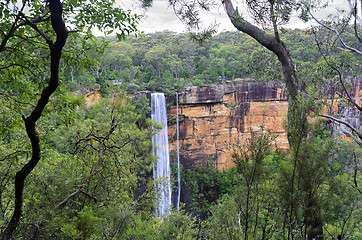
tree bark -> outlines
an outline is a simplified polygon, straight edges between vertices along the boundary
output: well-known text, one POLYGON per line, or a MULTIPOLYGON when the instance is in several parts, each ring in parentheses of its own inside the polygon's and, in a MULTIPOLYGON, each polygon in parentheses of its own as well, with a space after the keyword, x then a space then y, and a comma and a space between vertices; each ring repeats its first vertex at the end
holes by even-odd
POLYGON ((306 230, 306 235, 308 240, 320 240, 324 239, 323 236, 323 224, 322 220, 320 216, 321 215, 320 211, 319 200, 317 193, 317 189, 312 179, 308 178, 306 183, 303 184, 303 190, 307 195, 305 199, 304 221, 306 230))
POLYGON ((295 148, 298 144, 298 141, 294 141, 301 136, 306 136, 306 118, 300 109, 296 101, 298 96, 299 86, 294 64, 286 45, 277 37, 268 34, 256 26, 243 19, 234 8, 230 0, 225 0, 224 3, 226 12, 235 28, 242 32, 246 33, 257 41, 263 46, 274 53, 277 57, 282 66, 283 74, 289 96, 288 119, 288 127, 297 129, 288 132, 288 140, 291 148, 295 148))
MULTIPOLYGON (((274 28, 275 35, 270 35, 265 32, 256 26, 243 19, 233 7, 231 0, 223 0, 226 12, 233 25, 240 31, 249 35, 269 50, 273 52, 277 57, 282 66, 283 74, 289 98, 288 99, 288 140, 291 152, 294 152, 295 158, 298 159, 298 150, 301 143, 307 136, 308 125, 306 113, 298 103, 299 85, 294 64, 287 47, 280 39, 275 24, 274 28)), ((316 189, 311 186, 302 186, 302 189, 308 192, 313 192, 313 194, 306 194, 305 205, 305 224, 311 228, 308 231, 308 239, 323 239, 323 223, 321 218, 316 189), (311 187, 305 190, 306 187, 311 187), (313 216, 312 218, 308 216, 313 216)), ((293 212, 294 205, 291 202, 291 212, 293 212)), ((292 189, 294 189, 295 183, 293 178, 292 189)), ((294 168, 296 168, 297 164, 294 164, 294 168)), ((292 191, 291 196, 295 195, 292 191)))
POLYGON ((41 116, 51 96, 55 91, 59 85, 59 66, 62 50, 66 42, 68 36, 68 32, 63 21, 62 16, 63 9, 60 0, 49 0, 49 5, 52 27, 56 34, 56 40, 54 43, 47 38, 46 40, 49 46, 51 58, 51 74, 49 84, 43 90, 41 96, 31 114, 27 117, 23 117, 27 134, 30 140, 32 147, 32 155, 30 161, 23 166, 21 170, 16 173, 15 180, 15 202, 13 214, 9 222, 0 237, 0 239, 11 239, 15 230, 18 226, 23 210, 23 197, 25 180, 38 163, 41 157, 41 151, 39 135, 36 129, 36 122, 41 116))

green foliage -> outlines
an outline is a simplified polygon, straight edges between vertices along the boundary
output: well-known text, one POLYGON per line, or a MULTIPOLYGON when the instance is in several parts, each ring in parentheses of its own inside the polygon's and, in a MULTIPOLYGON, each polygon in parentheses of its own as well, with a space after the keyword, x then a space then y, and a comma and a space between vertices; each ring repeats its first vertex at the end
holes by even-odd
POLYGON ((205 167, 198 167, 193 171, 189 169, 181 173, 181 178, 186 187, 190 188, 192 191, 192 208, 193 212, 201 214, 203 217, 208 215, 210 210, 211 205, 224 195, 230 192, 232 188, 236 183, 235 168, 228 169, 223 171, 221 171, 213 166, 213 164, 210 160, 205 167))
POLYGON ((177 239, 181 240, 185 239, 188 240, 195 239, 197 232, 197 228, 195 219, 191 215, 187 214, 183 209, 179 213, 173 212, 161 219, 152 218, 147 220, 140 217, 141 216, 136 215, 131 222, 130 227, 119 239, 155 239, 160 240, 177 239))
MULTIPOLYGON (((144 115, 149 111, 148 100, 142 96, 133 102, 116 96, 112 99, 105 99, 91 107, 76 104, 63 107, 46 116, 40 123, 41 136, 44 140, 44 161, 40 163, 27 183, 23 221, 29 223, 40 223, 42 227, 38 231, 34 225, 21 225, 18 235, 29 236, 37 232, 39 238, 84 239, 104 238, 125 239, 245 239, 245 235, 250 239, 287 239, 291 204, 295 205, 292 218, 294 234, 301 234, 306 230, 304 213, 306 197, 301 190, 301 182, 312 181, 317 187, 326 238, 335 238, 341 234, 357 240, 360 236, 361 197, 359 193, 361 178, 359 165, 355 163, 362 157, 359 147, 347 142, 335 143, 319 127, 324 125, 315 125, 317 130, 308 142, 304 142, 300 147, 298 156, 285 154, 281 149, 271 150, 271 143, 275 136, 267 132, 261 133, 252 133, 250 139, 240 146, 235 146, 233 156, 236 166, 228 170, 220 171, 210 162, 204 167, 182 172, 182 179, 186 187, 191 188, 193 200, 192 212, 201 215, 205 220, 199 221, 182 211, 157 220, 153 214, 153 186, 152 179, 148 180, 144 177, 151 168, 152 157, 148 155, 149 151, 152 124, 144 115), (64 207, 57 209, 58 204, 79 188, 82 183, 93 171, 99 161, 99 152, 95 151, 87 140, 89 136, 93 136, 92 145, 98 149, 102 146, 102 137, 109 136, 104 142, 106 146, 114 146, 113 150, 105 149, 101 152, 105 157, 102 161, 97 173, 88 180, 81 193, 70 199, 64 207), (78 106, 78 114, 69 125, 62 119, 64 110, 78 106), (298 163, 305 163, 297 168, 296 177, 297 181, 292 189, 292 180, 295 156, 298 163), (140 184, 147 190, 145 194, 135 194, 140 184), (117 128, 109 135, 109 131, 115 124, 117 128), (336 152, 335 144, 340 144, 336 152)), ((4 216, 10 206, 6 204, 11 197, 11 189, 5 184, 1 189, 1 210, 4 216)), ((1 164, 2 182, 10 181, 14 172, 14 165, 1 164)), ((22 162, 29 148, 25 145, 22 152, 9 156, 8 162, 22 162)), ((15 139, 20 139, 23 133, 19 132, 15 139)), ((7 145, 1 145, 2 149, 7 149, 7 145)), ((2 111, 10 111, 6 107, 2 111)))
POLYGON ((93 236, 98 236, 102 233, 102 229, 101 226, 105 219, 100 218, 95 216, 94 215, 93 211, 86 206, 82 210, 77 213, 79 214, 66 222, 62 224, 61 230, 64 234, 70 238, 75 239, 88 239, 93 236))
POLYGON ((243 236, 241 229, 240 216, 240 212, 238 210, 238 206, 234 198, 229 195, 226 195, 222 198, 221 198, 219 203, 213 206, 211 210, 212 214, 208 221, 204 223, 208 236, 212 239, 241 239, 243 236))
POLYGON ((200 44, 201 45, 205 45, 205 42, 213 36, 217 31, 213 28, 209 28, 202 31, 203 32, 196 33, 192 32, 188 34, 190 34, 191 41, 192 40, 200 44))
MULTIPOLYGON (((50 39, 55 39, 55 34, 51 27, 50 22, 49 11, 44 11, 47 7, 46 3, 41 1, 24 2, 24 6, 13 1, 9 1, 5 4, 1 4, 0 30, 3 33, 0 38, 1 47, 0 66, 2 70, 0 77, 1 87, 1 91, 5 90, 9 95, 11 91, 16 91, 19 95, 14 95, 27 102, 33 103, 36 99, 29 97, 37 93, 45 83, 49 77, 49 51, 45 40, 50 39), (28 23, 34 21, 34 25, 28 23), (34 34, 35 31, 42 34, 34 34), (32 86, 28 86, 31 82, 32 86)), ((69 30, 76 30, 69 37, 63 53, 62 64, 62 70, 71 70, 72 77, 75 71, 83 72, 84 66, 89 66, 95 64, 95 60, 88 54, 93 50, 102 55, 102 48, 98 48, 98 42, 92 34, 91 29, 95 27, 103 32, 110 33, 116 31, 123 38, 131 33, 139 34, 136 28, 138 22, 139 16, 133 14, 128 10, 124 10, 117 7, 112 7, 115 0, 100 1, 96 0, 90 4, 86 1, 63 1, 64 9, 63 16, 68 25, 69 30)))
POLYGON ((264 235, 267 223, 257 226, 258 221, 269 221, 268 217, 272 214, 268 208, 271 204, 269 201, 274 197, 270 194, 275 190, 271 184, 275 181, 267 175, 273 168, 273 161, 270 157, 266 163, 267 156, 271 154, 271 147, 276 138, 276 135, 270 132, 258 133, 251 131, 251 136, 245 141, 243 145, 234 146, 231 152, 231 155, 236 165, 237 171, 241 178, 239 187, 234 195, 239 196, 235 199, 241 223, 242 231, 244 239, 248 239, 248 236, 255 238, 261 238, 256 235, 257 227, 263 227, 263 233, 264 235), (265 197, 270 198, 268 201, 265 201, 265 197))
POLYGON ((324 234, 326 238, 335 238, 339 235, 348 236, 352 239, 358 239, 361 233, 360 218, 360 212, 361 196, 354 182, 354 176, 357 176, 356 181, 357 187, 361 180, 359 175, 354 175, 356 159, 360 159, 360 148, 350 143, 343 143, 336 153, 335 141, 328 136, 323 138, 311 137, 300 145, 298 155, 286 155, 283 151, 279 150, 272 152, 270 148, 271 140, 275 137, 266 133, 255 133, 243 146, 238 146, 232 157, 236 160, 236 183, 229 192, 218 199, 217 204, 213 204, 210 209, 210 217, 200 223, 202 235, 207 239, 287 239, 289 234, 287 229, 292 228, 292 234, 297 238, 308 231, 309 216, 308 201, 318 201, 321 211, 320 213, 324 223, 324 234), (318 188, 318 193, 313 189, 318 188), (295 162, 299 165, 295 168, 295 162), (295 181, 293 185, 293 173, 295 181), (295 156, 299 159, 294 161, 295 156), (309 189, 304 189, 307 185, 309 189))
POLYGON ((238 173, 244 178, 246 185, 250 186, 259 180, 258 179, 263 173, 262 167, 264 159, 270 153, 272 145, 276 138, 276 135, 268 132, 260 134, 253 131, 251 131, 251 136, 247 139, 243 145, 238 145, 233 148, 231 156, 236 165, 238 173))
MULTIPOLYGON (((120 88, 132 92, 143 90, 174 92, 188 86, 219 82, 219 78, 227 80, 256 76, 260 79, 277 81, 282 79, 280 67, 276 59, 264 50, 250 37, 234 32, 227 32, 211 37, 209 31, 193 38, 197 40, 209 39, 201 45, 191 41, 188 35, 165 32, 147 35, 147 38, 124 38, 132 32, 139 36, 136 27, 138 16, 114 6, 115 1, 81 1, 65 0, 64 5, 64 17, 71 32, 62 55, 60 79, 63 84, 50 99, 37 126, 42 143, 42 159, 26 183, 24 210, 16 237, 27 239, 267 239, 303 238, 310 229, 312 217, 322 217, 325 238, 336 239, 338 235, 351 239, 361 239, 361 148, 348 142, 333 142, 324 128, 317 128, 287 156, 279 149, 272 153, 271 144, 276 139, 267 132, 259 134, 253 133, 244 145, 237 146, 232 154, 236 167, 221 172, 210 163, 193 171, 189 170, 182 173, 183 183, 192 190, 193 212, 209 218, 199 222, 189 214, 181 211, 157 220, 153 214, 153 183, 149 176, 154 159, 149 152, 154 125, 146 115, 150 111, 148 101, 144 96, 136 99, 121 98, 118 87, 111 87, 110 80, 123 80, 120 88), (111 96, 90 107, 84 106, 81 95, 68 94, 66 90, 83 92, 99 88, 104 96, 111 96), (94 26, 107 34, 118 28, 117 37, 109 38, 110 42, 93 36, 91 30, 94 26), (315 201, 320 208, 310 216, 309 201, 315 201)), ((26 10, 21 10, 21 3, 12 0, 0 3, 0 106, 0 224, 0 231, 8 223, 14 201, 12 183, 16 173, 31 157, 31 149, 23 124, 22 116, 28 116, 42 90, 49 80, 49 58, 48 39, 55 39, 45 1, 27 1, 26 10), (29 25, 32 20, 36 27, 29 25)), ((282 37, 295 61, 298 74, 304 93, 291 104, 300 104, 299 113, 319 112, 320 107, 315 104, 326 84, 340 89, 334 68, 344 69, 343 74, 359 71, 360 60, 350 53, 342 52, 337 54, 330 49, 325 50, 327 58, 323 59, 312 45, 310 36, 301 30, 287 30, 282 37)), ((275 1, 276 21, 287 21, 293 7, 290 2, 275 1)), ((253 15, 262 23, 268 8, 259 8, 253 15)), ((352 36, 351 27, 342 37, 352 36)), ((298 130, 298 126, 289 126, 289 131, 298 130)), ((329 35, 322 32, 321 37, 328 39, 329 35)), ((190 24, 198 24, 196 17, 190 24)), ((148 7, 152 1, 143 1, 148 7)), ((259 1, 248 1, 249 5, 259 1)))
MULTIPOLYGON (((88 66, 66 65, 64 71, 65 81, 73 86, 76 81, 79 89, 100 87, 104 94, 109 93, 109 80, 122 80, 122 88, 132 93, 144 90, 168 92, 174 92, 188 86, 198 86, 211 83, 219 83, 219 77, 223 80, 232 80, 240 78, 254 77, 262 81, 283 81, 281 67, 277 59, 265 49, 261 49, 255 40, 248 36, 237 32, 223 32, 210 38, 201 45, 190 40, 188 34, 175 34, 171 32, 161 32, 153 34, 147 34, 145 38, 130 37, 123 42, 118 41, 114 38, 109 38, 111 43, 107 44, 98 39, 90 43, 86 42, 90 47, 98 46, 100 50, 92 50, 84 53, 84 57, 91 56, 97 60, 89 62, 88 66)), ((282 39, 288 47, 296 65, 298 76, 303 85, 317 84, 322 89, 325 82, 320 80, 330 78, 331 70, 323 61, 308 31, 297 30, 284 30, 282 39)), ((342 53, 334 62, 339 65, 344 64, 345 68, 353 63, 359 63, 358 59, 350 54, 342 53)), ((78 43, 78 47, 85 45, 78 43)))
MULTIPOLYGON (((0 87, 0 102, 9 101, 5 109, 10 117, 8 122, 0 126, 1 133, 7 133, 11 135, 7 139, 1 136, 1 145, 4 141, 4 159, 1 163, 0 170, 3 174, 0 190, 0 207, 2 213, 0 238, 10 239, 18 227, 20 218, 23 213, 23 202, 27 205, 27 199, 23 200, 24 188, 24 181, 34 169, 41 159, 42 152, 39 140, 45 138, 41 129, 36 128, 36 123, 42 115, 49 115, 53 113, 62 114, 60 119, 68 124, 72 123, 75 109, 81 103, 81 99, 65 94, 64 90, 57 87, 63 80, 59 76, 60 68, 64 72, 68 67, 72 79, 74 70, 79 70, 83 67, 82 63, 88 66, 94 63, 88 54, 95 39, 91 30, 96 26, 101 32, 111 33, 117 29, 118 35, 122 38, 131 33, 138 33, 136 26, 138 22, 138 16, 133 14, 129 11, 114 6, 115 0, 98 1, 54 1, 12 1, 0 2, 0 87), (24 140, 25 130, 17 131, 16 127, 21 121, 25 123, 29 140, 24 140), (9 192, 14 190, 10 180, 16 174, 15 189, 15 199, 9 196, 9 192), (8 212, 13 212, 13 216, 9 219, 8 212), (30 140, 32 147, 30 152, 29 144, 30 140)), ((51 129, 46 125, 47 130, 51 129)))
POLYGON ((159 226, 156 227, 158 236, 157 239, 167 240, 168 239, 195 239, 193 238, 196 232, 195 219, 193 218, 182 210, 181 209, 180 213, 172 213, 168 215, 160 222, 159 221, 159 226))
POLYGON ((330 170, 326 177, 326 184, 322 185, 321 201, 323 206, 323 211, 322 213, 328 224, 325 227, 330 235, 335 236, 339 234, 349 236, 353 239, 358 239, 361 235, 361 191, 358 189, 361 189, 360 183, 362 179, 361 174, 361 169, 357 159, 361 159, 362 155, 360 147, 356 144, 351 142, 341 141, 337 153, 337 157, 330 163, 329 168, 330 170))
MULTIPOLYGON (((153 187, 152 180, 145 177, 151 173, 153 159, 149 152, 151 145, 151 137, 154 131, 152 121, 145 117, 147 99, 139 98, 136 103, 138 108, 132 104, 130 99, 116 95, 111 99, 104 99, 90 108, 77 103, 64 106, 60 105, 40 121, 40 136, 43 140, 43 160, 39 164, 26 184, 28 190, 25 194, 24 211, 24 216, 22 221, 32 223, 40 222, 43 228, 36 230, 38 237, 45 239, 55 236, 64 239, 91 239, 105 235, 114 236, 120 231, 126 231, 129 222, 134 213, 129 209, 142 207, 142 215, 148 215, 152 213, 153 203, 153 187), (78 112, 77 118, 72 118, 71 124, 64 120, 64 112, 76 107, 78 112), (144 186, 142 190, 137 198, 136 190, 139 191, 140 186, 144 186), (79 190, 78 193, 66 200, 70 196, 79 190), (65 204, 58 206, 64 200, 65 204)), ((25 161, 29 151, 29 147, 26 143, 21 147, 14 144, 21 138, 25 138, 24 133, 19 132, 19 137, 14 136, 10 140, 11 145, 2 145, 1 157, 5 157, 0 166, 2 171, 0 190, 0 205, 2 214, 5 218, 0 220, 1 226, 5 223, 12 201, 12 186, 8 184, 14 176, 16 165, 25 161), (17 151, 13 153, 9 146, 17 147, 17 151)), ((34 225, 21 225, 19 234, 24 236, 31 235, 35 230, 34 225)))
POLYGON ((240 172, 236 172, 238 183, 232 188, 230 193, 225 195, 219 199, 217 204, 214 204, 211 208, 211 215, 206 221, 202 223, 204 233, 211 239, 244 239, 248 238, 255 239, 279 239, 281 233, 278 229, 282 223, 279 209, 280 207, 278 198, 279 192, 277 185, 278 179, 278 167, 281 162, 286 160, 284 152, 279 150, 278 152, 270 152, 270 143, 267 139, 273 139, 273 135, 266 134, 256 134, 246 143, 241 147, 234 148, 234 159, 242 161, 240 157, 246 155, 248 159, 247 167, 240 172), (258 147, 248 144, 260 142, 259 147, 267 151, 263 154, 258 155, 263 161, 255 161, 253 153, 258 147), (251 182, 248 176, 252 176, 255 172, 259 172, 258 176, 251 182))
POLYGON ((253 76, 258 80, 262 82, 272 81, 277 82, 282 82, 283 78, 281 66, 277 59, 275 55, 269 51, 263 48, 260 48, 252 52, 252 53, 248 59, 247 64, 247 71, 253 73, 253 76))

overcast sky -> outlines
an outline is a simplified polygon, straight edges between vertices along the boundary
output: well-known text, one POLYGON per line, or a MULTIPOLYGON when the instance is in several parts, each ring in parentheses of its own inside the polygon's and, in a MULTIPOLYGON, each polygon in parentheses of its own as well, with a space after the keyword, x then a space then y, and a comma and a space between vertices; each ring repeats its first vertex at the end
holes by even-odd
MULTIPOLYGON (((172 8, 168 6, 168 0, 154 0, 151 8, 147 10, 144 14, 144 18, 140 22, 139 28, 146 33, 150 33, 158 31, 167 30, 173 31, 178 33, 186 31, 186 27, 176 16, 172 8)), ((211 11, 213 12, 203 12, 202 17, 203 23, 206 27, 216 22, 218 25, 219 23, 218 29, 223 30, 233 30, 233 27, 224 10, 222 6, 218 8, 211 11)))
MULTIPOLYGON (((172 8, 168 7, 168 0, 154 0, 151 8, 144 12, 144 17, 141 21, 139 27, 140 30, 146 33, 151 33, 159 31, 169 30, 178 33, 187 31, 185 27, 176 16, 172 8)), ((218 25, 218 31, 229 30, 234 31, 235 29, 226 15, 223 6, 219 5, 218 7, 210 12, 206 13, 202 13, 202 18, 206 27, 216 22, 218 25)), ((314 14, 320 18, 327 16, 330 13, 336 13, 336 8, 341 8, 348 9, 348 4, 347 0, 331 0, 328 8, 324 9, 317 13, 314 14)), ((293 18, 290 24, 285 27, 294 28, 303 28, 307 26, 303 22, 296 18, 293 18)), ((238 3, 240 13, 244 8, 242 3, 238 3)), ((133 4, 132 8, 137 7, 132 0, 133 4)), ((232 1, 236 4, 237 1, 232 1)))

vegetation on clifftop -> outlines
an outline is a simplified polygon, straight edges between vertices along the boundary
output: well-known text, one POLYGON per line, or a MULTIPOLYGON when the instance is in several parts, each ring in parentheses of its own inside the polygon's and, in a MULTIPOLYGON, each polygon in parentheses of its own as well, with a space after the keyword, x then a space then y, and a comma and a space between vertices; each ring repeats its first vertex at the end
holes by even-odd
MULTIPOLYGON (((340 105, 362 109, 348 93, 350 85, 347 75, 360 73, 360 55, 340 51, 341 43, 330 45, 327 25, 310 33, 300 30, 281 30, 276 14, 281 14, 281 21, 288 21, 295 1, 247 1, 259 21, 272 20, 274 31, 256 28, 250 31, 248 23, 234 11, 229 0, 222 1, 236 28, 253 36, 259 43, 246 35, 235 32, 220 33, 202 44, 190 41, 189 35, 163 32, 148 35, 144 38, 126 37, 130 32, 140 36, 136 27, 139 17, 126 10, 114 6, 115 0, 68 0, 26 1, 7 0, 0 3, 0 239, 275 239, 361 239, 361 164, 362 154, 359 129, 349 132, 351 138, 358 141, 345 141, 326 131, 323 121, 308 122, 310 116, 318 117, 323 106, 328 106, 329 119, 340 117, 329 102, 319 99, 325 87, 342 96, 340 105), (212 164, 183 172, 183 183, 192 190, 192 211, 173 212, 159 220, 154 213, 154 184, 152 180, 152 165, 156 159, 151 153, 151 138, 160 126, 149 119, 149 106, 146 98, 132 99, 129 94, 142 90, 173 92, 187 86, 198 86, 246 77, 278 81, 287 88, 290 102, 287 123, 290 147, 289 153, 273 148, 274 134, 262 128, 260 132, 250 131, 250 138, 230 149, 236 167, 223 172, 214 168, 212 164), (86 106, 82 97, 86 92, 99 88, 105 97, 92 106, 86 106), (92 33, 93 26, 108 33, 118 28, 117 38, 95 38, 92 33), (317 42, 316 49, 312 36, 316 34, 328 40, 317 42), (111 80, 122 80, 120 87, 112 86, 111 80), (260 42, 277 56, 259 47, 260 42), (275 3, 282 8, 274 9, 275 3)), ((332 22, 332 27, 342 27, 338 33, 357 54, 361 46, 357 26, 350 26, 348 21, 332 22)), ((357 7, 349 16, 357 19, 357 7)), ((142 1, 147 6, 153 1, 142 1)), ((193 16, 192 12, 178 11, 193 16)), ((205 1, 188 1, 199 4, 205 1)))
MULTIPOLYGON (((143 38, 128 37, 125 41, 120 42, 113 38, 109 38, 110 42, 97 41, 104 47, 101 53, 92 52, 88 53, 97 60, 86 67, 81 67, 71 65, 63 69, 64 78, 69 90, 95 89, 101 87, 101 93, 107 93, 112 80, 122 80, 121 88, 131 93, 144 90, 166 92, 173 92, 189 86, 200 86, 204 84, 219 83, 236 79, 256 78, 262 81, 282 81, 282 76, 279 71, 277 60, 260 47, 257 42, 247 35, 236 32, 223 32, 216 35, 201 45, 191 40, 189 34, 176 34, 172 32, 160 32, 152 34, 148 34, 143 38)), ((286 30, 282 40, 290 47, 291 54, 295 60, 298 68, 312 70, 315 63, 323 64, 323 59, 314 43, 311 35, 306 30, 286 30)), ((351 55, 351 61, 357 64, 359 60, 351 55)), ((358 74, 361 68, 356 68, 354 74, 358 74)))

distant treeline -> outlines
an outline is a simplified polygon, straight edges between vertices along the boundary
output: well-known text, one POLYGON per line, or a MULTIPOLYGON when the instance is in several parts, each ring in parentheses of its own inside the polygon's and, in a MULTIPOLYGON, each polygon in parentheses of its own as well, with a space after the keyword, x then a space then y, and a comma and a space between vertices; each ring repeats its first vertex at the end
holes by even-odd
MULTIPOLYGON (((231 80, 238 78, 258 77, 257 73, 270 71, 268 74, 262 73, 258 78, 267 78, 274 75, 278 79, 278 74, 269 73, 278 70, 278 64, 275 58, 262 49, 258 43, 247 35, 237 32, 222 32, 208 40, 202 45, 191 40, 190 35, 186 33, 178 34, 171 32, 160 32, 152 34, 148 34, 143 38, 130 37, 124 41, 120 42, 115 38, 109 38, 110 42, 101 41, 93 43, 98 45, 98 52, 86 52, 96 60, 85 66, 72 65, 63 67, 63 73, 69 90, 96 88, 100 87, 103 93, 107 93, 112 80, 121 80, 121 87, 130 92, 145 90, 168 92, 176 91, 185 86, 197 86, 231 80)), ((285 30, 283 41, 287 44, 296 64, 312 64, 322 61, 322 57, 316 46, 312 37, 307 31, 296 29, 294 30, 285 30)), ((351 33, 351 41, 354 39, 351 33)))

